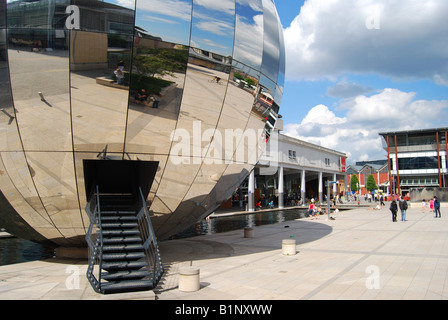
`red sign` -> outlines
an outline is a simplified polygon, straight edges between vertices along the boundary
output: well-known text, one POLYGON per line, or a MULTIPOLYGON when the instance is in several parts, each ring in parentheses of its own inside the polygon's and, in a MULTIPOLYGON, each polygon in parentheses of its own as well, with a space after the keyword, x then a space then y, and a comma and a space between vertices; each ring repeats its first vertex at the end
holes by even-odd
POLYGON ((344 172, 345 174, 346 170, 346 159, 345 157, 341 157, 340 160, 341 173, 342 172, 344 172))

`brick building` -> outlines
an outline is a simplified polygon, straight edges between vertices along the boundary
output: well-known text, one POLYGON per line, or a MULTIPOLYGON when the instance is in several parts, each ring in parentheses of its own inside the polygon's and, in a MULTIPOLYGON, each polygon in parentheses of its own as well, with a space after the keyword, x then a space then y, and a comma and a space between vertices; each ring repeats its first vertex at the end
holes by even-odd
POLYGON ((370 175, 374 177, 376 185, 386 194, 390 193, 389 192, 389 188, 388 167, 387 160, 378 160, 374 161, 357 162, 355 165, 349 165, 347 169, 347 181, 348 189, 350 189, 350 182, 353 175, 356 175, 358 179, 360 185, 359 186, 360 194, 364 195, 368 192, 366 188, 367 180, 370 175))

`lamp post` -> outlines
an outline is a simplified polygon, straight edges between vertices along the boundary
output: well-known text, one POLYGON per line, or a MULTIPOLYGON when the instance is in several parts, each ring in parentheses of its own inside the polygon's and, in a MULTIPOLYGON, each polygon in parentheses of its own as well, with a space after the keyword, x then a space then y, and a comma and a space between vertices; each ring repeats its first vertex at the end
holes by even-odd
POLYGON ((335 184, 338 182, 336 181, 327 181, 327 220, 331 219, 330 218, 330 186, 331 184, 335 184))

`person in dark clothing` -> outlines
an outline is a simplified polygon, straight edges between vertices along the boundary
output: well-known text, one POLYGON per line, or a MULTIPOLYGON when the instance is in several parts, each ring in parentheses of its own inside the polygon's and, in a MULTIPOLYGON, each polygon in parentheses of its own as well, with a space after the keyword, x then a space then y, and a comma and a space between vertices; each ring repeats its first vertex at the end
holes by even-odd
POLYGON ((383 195, 381 195, 380 198, 380 204, 381 206, 385 206, 384 199, 383 195))
POLYGON ((406 213, 408 206, 408 205, 405 199, 403 198, 401 198, 399 202, 399 206, 401 213, 401 221, 406 221, 406 213))
POLYGON ((439 217, 440 218, 441 218, 440 207, 440 201, 436 198, 438 197, 434 196, 434 206, 435 218, 439 217))
POLYGON ((136 93, 134 97, 138 105, 139 104, 144 104, 148 97, 148 94, 146 90, 145 89, 141 89, 136 93))
POLYGON ((395 199, 392 199, 392 201, 390 205, 390 210, 392 213, 392 221, 395 222, 397 221, 397 215, 398 207, 396 202, 395 199))

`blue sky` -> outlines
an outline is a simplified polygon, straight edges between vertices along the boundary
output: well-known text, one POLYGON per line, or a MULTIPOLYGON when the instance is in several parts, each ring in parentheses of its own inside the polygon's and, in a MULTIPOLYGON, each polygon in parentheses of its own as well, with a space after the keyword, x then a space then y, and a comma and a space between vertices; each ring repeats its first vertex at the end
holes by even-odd
POLYGON ((448 24, 445 17, 448 10, 448 1, 442 0, 425 1, 419 0, 402 1, 396 0, 277 0, 276 5, 285 32, 286 56, 286 83, 280 111, 284 120, 284 133, 309 142, 347 153, 349 164, 357 161, 387 159, 378 132, 440 127, 448 127, 448 24))

